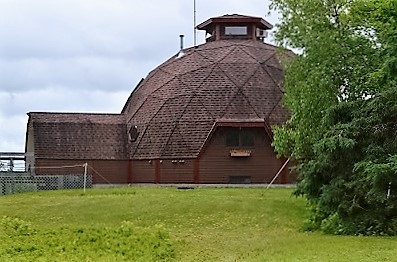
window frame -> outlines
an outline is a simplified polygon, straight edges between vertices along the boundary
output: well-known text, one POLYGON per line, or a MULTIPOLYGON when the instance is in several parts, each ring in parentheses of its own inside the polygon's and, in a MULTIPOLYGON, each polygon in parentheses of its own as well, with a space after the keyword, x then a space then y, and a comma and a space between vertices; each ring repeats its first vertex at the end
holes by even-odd
POLYGON ((224 26, 224 35, 227 36, 247 36, 248 34, 248 26, 244 25, 228 25, 224 26), (241 30, 242 32, 239 31, 241 30))
POLYGON ((252 129, 248 128, 236 127, 230 127, 225 129, 225 143, 226 147, 233 148, 251 148, 255 147, 255 134, 254 134, 252 129))

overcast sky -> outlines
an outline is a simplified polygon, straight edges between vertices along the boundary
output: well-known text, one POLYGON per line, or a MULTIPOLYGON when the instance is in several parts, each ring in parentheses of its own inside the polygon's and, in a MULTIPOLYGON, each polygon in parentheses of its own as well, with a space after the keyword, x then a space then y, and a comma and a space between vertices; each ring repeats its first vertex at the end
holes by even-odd
MULTIPOLYGON (((185 34, 185 47, 193 46, 193 0, 40 0, 0 0, 0 152, 9 151, 24 152, 27 117, 27 112, 85 112, 120 113, 128 97, 139 81, 157 66, 179 51, 179 34, 185 34)), ((262 17, 273 24, 277 22, 276 14, 269 15, 269 0, 196 0, 197 23, 201 23, 211 17, 235 13, 262 17)), ((204 41, 204 33, 198 32, 197 43, 201 45, 204 41)))

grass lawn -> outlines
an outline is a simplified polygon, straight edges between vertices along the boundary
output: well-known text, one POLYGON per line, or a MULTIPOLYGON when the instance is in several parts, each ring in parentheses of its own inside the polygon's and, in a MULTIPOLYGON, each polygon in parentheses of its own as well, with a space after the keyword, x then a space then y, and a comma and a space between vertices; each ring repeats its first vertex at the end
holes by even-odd
POLYGON ((180 190, 170 187, 126 187, 106 189, 89 189, 85 194, 80 190, 38 192, 4 196, 0 197, 0 261, 384 261, 397 261, 397 237, 360 237, 330 236, 319 233, 301 232, 299 229, 307 215, 304 199, 291 197, 291 189, 240 188, 199 188, 188 190, 180 190))

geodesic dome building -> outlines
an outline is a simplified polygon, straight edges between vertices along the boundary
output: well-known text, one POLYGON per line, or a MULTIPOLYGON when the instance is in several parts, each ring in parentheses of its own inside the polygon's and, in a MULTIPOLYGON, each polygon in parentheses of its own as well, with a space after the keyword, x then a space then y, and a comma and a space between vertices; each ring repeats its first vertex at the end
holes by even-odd
MULTIPOLYGON (((42 122, 61 123, 63 118, 66 122, 85 124, 88 131, 86 139, 90 136, 90 132, 98 138, 97 148, 102 149, 100 153, 94 148, 84 149, 84 142, 80 141, 75 131, 58 128, 53 140, 60 136, 69 142, 59 144, 58 148, 70 153, 58 156, 55 161, 91 161, 109 180, 119 183, 268 183, 282 166, 285 160, 276 158, 276 154, 271 146, 272 138, 271 126, 284 123, 288 118, 288 113, 282 105, 282 90, 283 72, 277 47, 264 43, 263 39, 272 26, 262 18, 238 15, 226 15, 209 19, 196 27, 201 30, 205 30, 208 36, 205 44, 184 49, 150 72, 148 76, 139 83, 128 99, 121 113, 113 115, 71 114, 30 113, 27 137, 31 138, 26 151, 36 150, 35 164, 42 163, 51 164, 49 155, 40 151, 40 140, 43 136, 38 133, 42 122)), ((294 181, 294 177, 285 169, 278 178, 277 183, 285 183, 294 181)), ((103 182, 99 177, 96 182, 103 182)), ((291 56, 290 52, 283 55, 291 56)))

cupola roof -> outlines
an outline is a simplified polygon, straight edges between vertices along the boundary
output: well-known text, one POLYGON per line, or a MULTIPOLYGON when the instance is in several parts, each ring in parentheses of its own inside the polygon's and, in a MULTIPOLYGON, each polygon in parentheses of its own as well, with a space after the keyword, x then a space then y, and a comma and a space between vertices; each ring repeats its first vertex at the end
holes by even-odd
POLYGON ((258 17, 248 16, 236 14, 232 14, 232 15, 227 14, 225 15, 211 18, 205 21, 198 25, 197 26, 196 28, 200 30, 206 30, 210 28, 216 24, 226 24, 224 23, 231 24, 231 23, 238 24, 253 24, 257 26, 258 28, 267 30, 273 28, 273 25, 272 25, 268 22, 262 18, 258 17))

